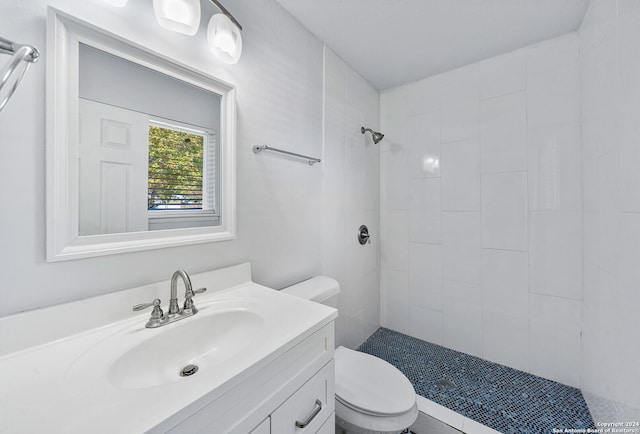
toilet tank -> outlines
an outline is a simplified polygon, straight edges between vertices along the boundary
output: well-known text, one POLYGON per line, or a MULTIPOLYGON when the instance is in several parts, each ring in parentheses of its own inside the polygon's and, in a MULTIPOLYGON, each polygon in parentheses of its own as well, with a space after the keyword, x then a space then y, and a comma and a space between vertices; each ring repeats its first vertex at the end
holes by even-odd
POLYGON ((316 276, 301 282, 282 289, 281 291, 285 293, 309 300, 317 302, 330 307, 337 308, 338 304, 338 296, 340 292, 340 285, 335 279, 325 276, 316 276))

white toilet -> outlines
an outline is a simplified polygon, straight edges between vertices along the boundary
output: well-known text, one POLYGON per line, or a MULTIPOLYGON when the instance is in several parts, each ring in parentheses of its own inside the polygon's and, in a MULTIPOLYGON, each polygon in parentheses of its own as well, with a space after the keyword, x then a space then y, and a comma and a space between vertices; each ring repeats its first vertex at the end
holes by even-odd
MULTIPOLYGON (((415 390, 407 378, 395 367, 383 360, 374 356, 345 348, 341 346, 335 350, 335 365, 336 425, 346 433, 370 434, 399 433, 411 426, 416 420, 418 413, 415 390)), ((340 288, 337 280, 324 276, 318 276, 283 289, 282 292, 337 308, 337 301, 340 288)))

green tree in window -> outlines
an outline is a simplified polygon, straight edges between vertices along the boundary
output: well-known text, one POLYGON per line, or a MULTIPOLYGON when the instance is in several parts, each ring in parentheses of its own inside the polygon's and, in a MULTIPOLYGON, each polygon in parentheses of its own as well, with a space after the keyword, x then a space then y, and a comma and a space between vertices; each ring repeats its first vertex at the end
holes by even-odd
POLYGON ((148 209, 202 209, 203 171, 203 136, 150 125, 149 132, 148 209))

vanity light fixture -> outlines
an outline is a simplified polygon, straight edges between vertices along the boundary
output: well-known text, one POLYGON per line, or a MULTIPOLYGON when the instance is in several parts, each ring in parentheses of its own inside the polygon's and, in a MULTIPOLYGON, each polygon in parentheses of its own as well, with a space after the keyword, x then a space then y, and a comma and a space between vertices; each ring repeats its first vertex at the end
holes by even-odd
POLYGON ((201 15, 200 0, 153 0, 153 6, 155 15, 158 22, 164 28, 180 33, 188 35, 195 35, 199 27, 201 15))
POLYGON ((242 37, 241 33, 242 27, 238 21, 216 0, 209 0, 219 8, 221 12, 212 16, 209 22, 207 32, 208 43, 211 50, 223 63, 230 64, 235 64, 238 62, 242 52, 242 37))
POLYGON ((109 4, 116 7, 125 7, 128 2, 128 0, 102 0, 109 4))
MULTIPOLYGON (((208 44, 210 49, 219 60, 227 64, 237 64, 242 53, 242 26, 226 9, 218 0, 209 0, 221 11, 212 16, 208 24, 207 33, 208 44)), ((169 30, 191 36, 196 34, 199 27, 201 16, 200 0, 153 0, 153 7, 156 19, 161 26, 169 30)), ((128 0, 102 0, 113 6, 123 7, 127 4, 128 0)))

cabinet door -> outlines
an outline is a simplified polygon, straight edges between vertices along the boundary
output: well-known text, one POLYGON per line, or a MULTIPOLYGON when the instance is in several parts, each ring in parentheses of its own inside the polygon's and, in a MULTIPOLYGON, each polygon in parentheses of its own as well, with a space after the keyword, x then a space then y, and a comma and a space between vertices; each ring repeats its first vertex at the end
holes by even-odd
POLYGON ((334 361, 332 360, 319 371, 279 407, 271 416, 271 422, 272 432, 280 434, 291 434, 316 433, 323 425, 326 420, 334 413, 335 407, 334 380, 334 361), (299 426, 304 423, 304 427, 299 426))
POLYGON ((336 433, 335 418, 335 413, 332 413, 322 426, 316 433, 317 434, 334 434, 336 433))
POLYGON ((270 422, 270 418, 268 417, 254 429, 248 434, 270 434, 271 432, 270 422))

